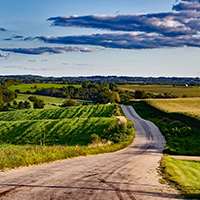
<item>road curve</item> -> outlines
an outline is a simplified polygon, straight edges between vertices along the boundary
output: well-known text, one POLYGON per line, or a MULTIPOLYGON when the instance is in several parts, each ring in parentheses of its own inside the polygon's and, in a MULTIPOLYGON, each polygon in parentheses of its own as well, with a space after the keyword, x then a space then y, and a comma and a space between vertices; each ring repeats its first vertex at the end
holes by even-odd
POLYGON ((164 138, 157 127, 152 123, 143 119, 139 116, 137 114, 131 106, 121 106, 125 114, 133 123, 135 128, 136 136, 133 143, 127 148, 117 152, 92 156, 82 157, 35 166, 13 170, 6 172, 0 172, 0 200, 55 200, 111 200, 129 200, 162 200, 183 199, 179 193, 168 186, 160 184, 158 175, 156 169, 158 167, 158 163, 162 156, 162 151, 166 143, 164 138))

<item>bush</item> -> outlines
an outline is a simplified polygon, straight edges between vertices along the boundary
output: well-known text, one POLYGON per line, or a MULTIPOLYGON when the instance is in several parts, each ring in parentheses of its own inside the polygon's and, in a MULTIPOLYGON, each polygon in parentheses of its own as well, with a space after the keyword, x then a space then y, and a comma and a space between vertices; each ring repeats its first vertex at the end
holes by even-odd
POLYGON ((76 101, 74 100, 69 99, 69 100, 64 101, 62 105, 61 106, 61 107, 74 106, 76 105, 76 101))
POLYGON ((44 100, 40 99, 36 99, 38 100, 34 101, 34 109, 40 109, 44 108, 45 102, 44 104, 44 100))

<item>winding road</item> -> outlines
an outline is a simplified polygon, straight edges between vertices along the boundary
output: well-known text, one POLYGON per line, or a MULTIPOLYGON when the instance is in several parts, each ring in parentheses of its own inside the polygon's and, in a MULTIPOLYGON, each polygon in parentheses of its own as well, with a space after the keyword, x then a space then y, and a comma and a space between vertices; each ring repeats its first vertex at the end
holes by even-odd
POLYGON ((159 177, 156 169, 162 156, 162 150, 167 143, 157 127, 152 123, 141 118, 131 106, 121 106, 125 114, 133 123, 135 128, 136 136, 133 143, 125 149, 117 152, 92 156, 82 157, 35 166, 13 170, 6 172, 0 172, 0 200, 72 200, 130 200, 164 200, 183 199, 183 197, 175 190, 163 184, 159 183, 159 177))

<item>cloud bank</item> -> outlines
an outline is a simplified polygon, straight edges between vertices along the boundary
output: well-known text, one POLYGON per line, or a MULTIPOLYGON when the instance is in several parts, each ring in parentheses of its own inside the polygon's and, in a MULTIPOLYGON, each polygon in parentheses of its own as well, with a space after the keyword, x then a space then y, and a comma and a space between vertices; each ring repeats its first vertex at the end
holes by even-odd
POLYGON ((41 55, 58 54, 64 54, 68 52, 92 52, 99 51, 99 49, 91 48, 82 48, 69 46, 67 47, 47 47, 29 48, 0 48, 1 51, 6 51, 16 53, 26 54, 35 55, 41 55))
POLYGON ((95 34, 89 35, 73 36, 59 37, 41 36, 36 38, 47 43, 67 44, 86 45, 90 44, 91 45, 95 45, 104 47, 109 48, 133 49, 150 49, 168 47, 200 47, 200 37, 196 36, 190 36, 172 37, 168 37, 152 33, 108 33, 104 34, 95 34))
POLYGON ((40 71, 40 70, 44 71, 49 70, 58 70, 55 68, 49 68, 51 69, 45 68, 31 67, 31 68, 20 66, 4 66, 4 68, 11 69, 26 70, 40 71))

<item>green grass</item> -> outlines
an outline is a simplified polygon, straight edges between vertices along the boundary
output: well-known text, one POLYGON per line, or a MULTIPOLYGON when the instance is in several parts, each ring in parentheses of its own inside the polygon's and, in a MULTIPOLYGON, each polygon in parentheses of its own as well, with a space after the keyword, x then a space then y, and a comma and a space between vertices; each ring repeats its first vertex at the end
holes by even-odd
POLYGON ((200 87, 194 87, 192 86, 188 87, 182 86, 178 86, 174 87, 169 85, 119 85, 119 89, 132 91, 139 90, 143 90, 147 92, 150 92, 156 94, 160 94, 169 93, 176 96, 181 97, 185 94, 189 97, 200 97, 200 87))
POLYGON ((164 135, 167 141, 167 145, 165 149, 164 148, 164 153, 170 154, 173 155, 200 155, 200 145, 199 147, 200 139, 200 124, 199 119, 191 117, 181 113, 168 113, 158 109, 148 104, 148 101, 135 101, 131 103, 138 113, 140 115, 144 118, 149 120, 156 124, 164 135))
POLYGON ((168 157, 164 157, 161 161, 161 171, 164 178, 172 184, 173 184, 180 189, 187 198, 198 199, 200 199, 200 161, 196 161, 180 160, 168 157))
MULTIPOLYGON (((21 91, 19 92, 25 92, 29 91, 34 92, 37 90, 33 88, 35 87, 33 86, 37 86, 37 89, 48 88, 54 87, 56 88, 60 88, 70 86, 66 84, 55 84, 39 83, 34 83, 32 84, 27 84, 13 85, 8 87, 8 89, 12 90, 13 91, 17 90, 17 89, 21 91)), ((72 86, 77 87, 81 87, 81 85, 69 85, 72 86)))
POLYGON ((95 147, 83 146, 66 146, 57 145, 49 146, 27 145, 0 145, 0 170, 12 169, 14 168, 33 165, 51 162, 53 161, 72 158, 80 156, 94 155, 98 154, 103 153, 113 152, 124 148, 128 146, 133 140, 133 135, 129 135, 126 141, 118 143, 102 146, 95 147))

